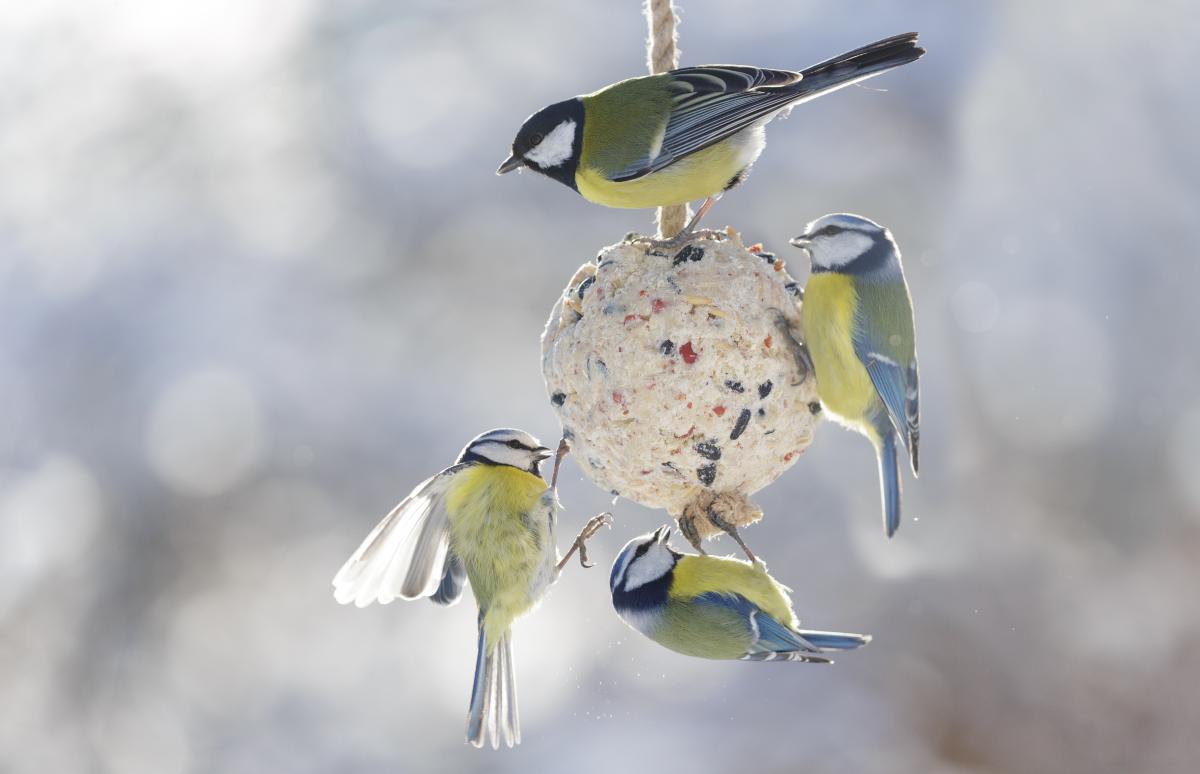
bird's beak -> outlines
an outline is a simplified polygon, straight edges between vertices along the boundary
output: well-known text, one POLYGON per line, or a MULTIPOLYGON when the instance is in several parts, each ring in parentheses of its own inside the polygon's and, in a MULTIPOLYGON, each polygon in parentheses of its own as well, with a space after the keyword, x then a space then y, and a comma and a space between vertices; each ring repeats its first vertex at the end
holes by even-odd
POLYGON ((810 246, 812 240, 810 236, 803 234, 789 240, 789 243, 797 248, 806 249, 810 246))
POLYGON ((514 154, 512 154, 499 166, 496 172, 497 175, 502 175, 512 171, 524 165, 524 160, 514 154))
POLYGON ((546 447, 539 446, 532 451, 534 453, 538 461, 544 460, 554 455, 554 451, 546 447))
POLYGON ((653 533, 653 537, 656 543, 663 544, 667 542, 671 535, 671 528, 668 526, 661 527, 653 533))

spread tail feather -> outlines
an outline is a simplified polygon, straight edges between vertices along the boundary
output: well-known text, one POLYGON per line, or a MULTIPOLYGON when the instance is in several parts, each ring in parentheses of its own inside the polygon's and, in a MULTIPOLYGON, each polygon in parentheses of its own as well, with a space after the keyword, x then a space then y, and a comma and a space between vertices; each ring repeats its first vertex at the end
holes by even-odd
POLYGON ((474 682, 468 716, 467 739, 474 747, 481 747, 489 740, 493 749, 498 749, 502 739, 507 748, 520 743, 520 736, 514 666, 511 643, 511 631, 506 631, 491 650, 487 653, 487 643, 481 617, 479 631, 478 648, 474 682))
POLYGON ((901 512, 901 485, 895 433, 888 430, 878 443, 877 452, 882 498, 884 525, 887 536, 891 538, 899 527, 901 512))

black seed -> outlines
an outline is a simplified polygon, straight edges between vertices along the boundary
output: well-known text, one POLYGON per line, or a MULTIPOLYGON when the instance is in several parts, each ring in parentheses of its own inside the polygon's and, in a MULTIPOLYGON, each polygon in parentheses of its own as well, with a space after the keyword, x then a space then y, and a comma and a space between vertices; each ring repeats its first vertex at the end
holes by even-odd
POLYGON ((758 392, 760 399, 766 398, 770 393, 773 387, 772 380, 768 380, 758 386, 758 392))
POLYGON ((551 397, 551 401, 553 405, 558 406, 562 406, 564 403, 566 398, 566 394, 562 392, 555 392, 551 397))
POLYGON ((795 297, 801 299, 803 298, 803 290, 797 282, 790 282, 785 284, 785 290, 795 297))
POLYGON ((592 275, 584 279, 579 285, 576 292, 579 299, 582 300, 586 291, 594 283, 596 278, 592 275))
POLYGON ((677 253, 672 262, 672 266, 678 266, 688 261, 698 262, 704 257, 704 249, 694 245, 687 245, 677 253))
POLYGON ((714 460, 720 459, 722 454, 720 447, 715 443, 710 440, 697 443, 693 447, 697 454, 707 459, 714 460))
POLYGON ((671 340, 667 339, 661 342, 659 346, 660 352, 665 355, 670 355, 674 353, 675 347, 674 343, 671 340))
POLYGON ((736 393, 744 393, 744 388, 741 382, 733 380, 726 380, 724 383, 725 387, 736 393))
POLYGON ((764 418, 766 416, 766 412, 764 408, 759 408, 757 412, 757 414, 760 418, 764 418))
POLYGON ((620 496, 620 492, 616 489, 612 489, 611 491, 610 489, 610 494, 615 497, 619 497, 620 496))
POLYGON ((765 251, 761 251, 757 254, 768 264, 773 264, 776 258, 776 254, 769 252, 765 251))
POLYGON ((748 409, 743 409, 740 413, 730 436, 730 440, 735 440, 742 435, 747 427, 753 413, 748 409))
POLYGON ((715 480, 716 474, 716 463, 710 463, 696 469, 696 474, 699 481, 706 486, 711 486, 715 480))
POLYGON ((811 414, 815 415, 821 412, 821 404, 817 401, 813 401, 808 404, 808 408, 811 414))

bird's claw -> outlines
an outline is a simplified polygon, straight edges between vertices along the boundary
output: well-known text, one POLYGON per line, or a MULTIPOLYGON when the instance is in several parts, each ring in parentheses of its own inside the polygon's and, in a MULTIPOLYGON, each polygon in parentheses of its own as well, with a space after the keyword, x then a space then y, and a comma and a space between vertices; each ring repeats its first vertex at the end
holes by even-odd
POLYGON ((702 541, 695 525, 694 519, 685 515, 680 517, 678 520, 680 531, 683 536, 701 556, 706 556, 707 554, 702 545, 702 541))
POLYGON ((746 555, 752 564, 757 562, 756 557, 740 536, 735 525, 727 521, 717 513, 716 509, 710 506, 707 512, 709 520, 719 529, 723 531, 727 534, 736 542, 746 555))
POLYGON ((594 517, 587 522, 576 538, 570 549, 560 562, 557 568, 561 571, 574 553, 578 551, 582 568, 593 568, 594 563, 589 562, 587 555, 586 541, 592 537, 603 527, 611 527, 613 523, 613 516, 611 512, 604 512, 594 517))
POLYGON ((570 451, 570 444, 565 434, 561 439, 555 455, 555 461, 554 463, 550 488, 555 491, 557 490, 557 482, 562 462, 565 457, 570 451))
POLYGON ((692 242, 706 239, 716 241, 723 241, 729 238, 725 231, 707 229, 700 229, 691 231, 683 231, 667 240, 643 235, 630 234, 626 236, 626 242, 632 244, 645 245, 651 249, 664 250, 673 250, 684 246, 692 242))

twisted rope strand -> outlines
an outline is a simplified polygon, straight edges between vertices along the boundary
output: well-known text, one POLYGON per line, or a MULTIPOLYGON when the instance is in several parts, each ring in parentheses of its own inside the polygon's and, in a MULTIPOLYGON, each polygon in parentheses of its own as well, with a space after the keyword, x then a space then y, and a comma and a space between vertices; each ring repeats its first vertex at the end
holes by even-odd
MULTIPOLYGON (((647 65, 651 74, 663 73, 678 67, 677 28, 676 12, 672 0, 647 0, 644 8, 650 36, 647 45, 647 65)), ((658 229, 658 236, 663 239, 671 237, 680 232, 691 216, 688 206, 684 204, 659 208, 657 213, 658 229)))

